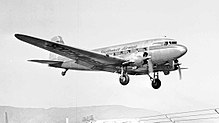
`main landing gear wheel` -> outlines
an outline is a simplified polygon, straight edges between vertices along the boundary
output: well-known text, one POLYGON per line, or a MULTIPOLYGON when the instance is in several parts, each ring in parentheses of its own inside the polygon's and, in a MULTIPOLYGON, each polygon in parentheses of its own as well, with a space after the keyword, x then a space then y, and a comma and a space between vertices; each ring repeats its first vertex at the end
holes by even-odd
POLYGON ((129 79, 130 80, 128 75, 126 74, 122 75, 119 77, 120 84, 121 83, 123 85, 127 85, 129 83, 129 79))
POLYGON ((130 79, 129 78, 129 77, 127 73, 127 66, 122 66, 121 69, 121 76, 119 78, 120 83, 123 85, 127 85, 128 84, 130 79))
POLYGON ((158 79, 154 79, 152 82, 152 87, 155 89, 159 89, 161 85, 161 81, 158 79))
POLYGON ((154 77, 151 77, 148 73, 148 77, 149 76, 152 83, 151 84, 154 89, 159 89, 161 85, 161 81, 159 80, 159 76, 158 72, 154 72, 154 77))

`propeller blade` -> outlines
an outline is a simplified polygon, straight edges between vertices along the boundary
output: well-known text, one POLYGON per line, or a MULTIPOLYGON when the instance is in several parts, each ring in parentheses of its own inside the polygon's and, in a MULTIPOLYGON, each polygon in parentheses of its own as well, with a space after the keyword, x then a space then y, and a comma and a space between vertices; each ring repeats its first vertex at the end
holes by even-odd
POLYGON ((181 70, 187 69, 189 68, 181 68, 181 70))
POLYGON ((150 51, 150 47, 148 45, 147 50, 147 54, 146 58, 148 61, 148 69, 149 73, 150 73, 154 72, 153 67, 153 65, 150 54, 149 55, 150 51))
POLYGON ((182 78, 182 74, 181 69, 185 69, 180 67, 181 63, 178 63, 178 60, 176 60, 174 61, 177 66, 179 73, 179 77, 180 81, 182 78))
POLYGON ((182 79, 182 75, 180 65, 178 65, 179 75, 179 79, 181 80, 182 79))
POLYGON ((148 67, 149 73, 153 72, 153 64, 151 60, 152 59, 148 59, 148 67))

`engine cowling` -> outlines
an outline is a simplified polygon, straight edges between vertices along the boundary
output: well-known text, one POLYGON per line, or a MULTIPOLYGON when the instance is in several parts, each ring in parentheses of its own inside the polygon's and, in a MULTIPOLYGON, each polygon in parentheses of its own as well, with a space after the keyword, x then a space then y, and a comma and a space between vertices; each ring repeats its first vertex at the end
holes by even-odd
POLYGON ((129 61, 132 62, 133 65, 136 66, 140 67, 141 66, 148 63, 147 59, 148 61, 149 57, 148 59, 148 53, 146 52, 140 52, 136 53, 130 56, 129 59, 130 57, 129 61))

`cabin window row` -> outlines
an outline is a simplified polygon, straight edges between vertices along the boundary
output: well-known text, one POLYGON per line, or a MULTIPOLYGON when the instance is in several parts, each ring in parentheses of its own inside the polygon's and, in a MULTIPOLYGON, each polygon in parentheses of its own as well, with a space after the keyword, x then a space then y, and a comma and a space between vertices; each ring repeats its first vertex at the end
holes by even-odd
POLYGON ((115 56, 119 55, 132 53, 137 52, 143 52, 148 50, 148 48, 139 48, 130 50, 121 51, 117 52, 107 53, 107 55, 111 55, 115 56))

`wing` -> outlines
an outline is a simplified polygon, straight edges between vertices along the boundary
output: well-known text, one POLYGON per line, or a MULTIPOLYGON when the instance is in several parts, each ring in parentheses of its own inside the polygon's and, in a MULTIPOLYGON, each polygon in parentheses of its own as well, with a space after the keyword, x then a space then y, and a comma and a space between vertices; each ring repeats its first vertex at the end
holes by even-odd
POLYGON ((20 40, 33 45, 41 48, 55 53, 69 58, 74 60, 78 61, 78 64, 82 63, 84 65, 89 65, 91 69, 96 69, 100 70, 107 67, 108 66, 114 67, 118 66, 122 66, 120 65, 125 62, 125 60, 113 57, 109 57, 109 56, 94 52, 72 47, 62 44, 58 44, 58 43, 45 40, 29 36, 21 34, 15 34, 15 37, 20 40))

